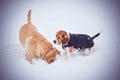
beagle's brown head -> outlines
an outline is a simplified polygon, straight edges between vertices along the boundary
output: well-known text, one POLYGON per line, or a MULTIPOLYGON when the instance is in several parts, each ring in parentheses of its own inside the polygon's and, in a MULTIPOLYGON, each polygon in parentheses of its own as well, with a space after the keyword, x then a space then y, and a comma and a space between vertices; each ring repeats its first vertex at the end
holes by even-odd
POLYGON ((64 44, 68 43, 69 39, 67 34, 68 33, 63 30, 61 30, 57 32, 56 35, 56 40, 52 41, 56 44, 60 44, 58 45, 63 44, 64 44))

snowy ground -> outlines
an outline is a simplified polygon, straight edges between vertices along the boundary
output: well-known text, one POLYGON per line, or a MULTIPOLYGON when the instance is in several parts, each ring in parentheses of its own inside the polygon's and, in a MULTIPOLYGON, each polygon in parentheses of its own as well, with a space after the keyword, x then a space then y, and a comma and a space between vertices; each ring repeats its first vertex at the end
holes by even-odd
POLYGON ((81 80, 119 80, 120 78, 119 73, 120 75, 120 52, 119 33, 120 17, 119 2, 112 1, 90 0, 92 1, 72 0, 68 1, 66 0, 56 1, 42 0, 30 1, 28 0, 24 1, 20 1, 11 0, 7 1, 0 1, 0 12, 1 10, 0 17, 1 15, 0 22, 1 26, 0 27, 0 46, 1 44, 0 51, 0 80, 81 80), (32 21, 39 31, 42 34, 52 43, 53 39, 55 38, 55 34, 58 30, 63 29, 69 32, 74 33, 83 33, 88 34, 91 36, 97 33, 98 32, 102 31, 101 35, 97 38, 93 41, 95 41, 95 45, 90 55, 86 56, 82 56, 77 52, 75 52, 71 55, 63 55, 64 51, 62 50, 60 46, 53 45, 56 46, 61 52, 62 56, 57 56, 56 60, 53 64, 48 64, 44 61, 40 59, 33 59, 34 64, 32 64, 28 63, 25 59, 25 51, 24 49, 19 42, 18 34, 19 32, 20 27, 27 22, 27 13, 30 8, 32 11, 32 21))

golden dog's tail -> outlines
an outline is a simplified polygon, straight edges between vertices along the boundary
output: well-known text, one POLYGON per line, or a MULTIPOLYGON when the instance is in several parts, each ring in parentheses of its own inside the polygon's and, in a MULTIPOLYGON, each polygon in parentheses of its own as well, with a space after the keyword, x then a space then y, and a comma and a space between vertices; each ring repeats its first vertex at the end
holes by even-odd
POLYGON ((31 23, 31 10, 28 11, 28 17, 27 15, 28 19, 28 23, 31 23))

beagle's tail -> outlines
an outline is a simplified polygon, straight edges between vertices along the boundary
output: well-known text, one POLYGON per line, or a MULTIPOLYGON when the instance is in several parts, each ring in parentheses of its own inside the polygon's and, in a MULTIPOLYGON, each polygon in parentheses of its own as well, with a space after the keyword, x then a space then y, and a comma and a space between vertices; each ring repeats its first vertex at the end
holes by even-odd
POLYGON ((93 39, 94 39, 100 35, 101 31, 95 35, 90 38, 93 39))
POLYGON ((28 16, 28 23, 31 23, 31 10, 29 10, 28 13, 27 18, 28 16))

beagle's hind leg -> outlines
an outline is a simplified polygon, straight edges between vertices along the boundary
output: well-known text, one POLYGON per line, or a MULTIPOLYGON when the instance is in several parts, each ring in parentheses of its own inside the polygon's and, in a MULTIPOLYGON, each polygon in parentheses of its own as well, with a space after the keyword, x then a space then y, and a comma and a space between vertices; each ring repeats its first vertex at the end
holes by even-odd
POLYGON ((92 49, 87 48, 83 50, 82 49, 81 54, 84 56, 88 56, 90 54, 90 50, 92 49))
POLYGON ((91 48, 88 48, 90 54, 91 51, 91 48))

